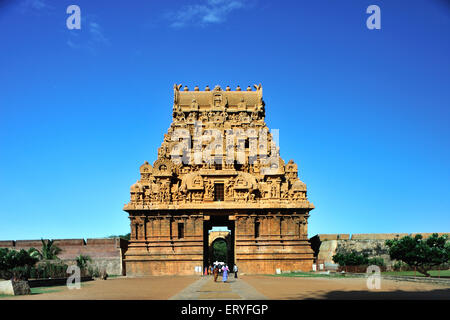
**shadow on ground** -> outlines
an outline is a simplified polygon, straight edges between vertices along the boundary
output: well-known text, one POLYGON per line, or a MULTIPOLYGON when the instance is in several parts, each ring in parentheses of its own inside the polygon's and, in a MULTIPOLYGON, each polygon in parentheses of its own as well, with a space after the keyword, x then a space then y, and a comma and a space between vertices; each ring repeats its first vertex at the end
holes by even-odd
POLYGON ((289 297, 288 299, 320 300, 324 299, 327 300, 450 300, 450 288, 443 289, 440 289, 424 291, 405 291, 401 290, 391 291, 344 291, 316 292, 316 297, 306 297, 303 295, 289 297))

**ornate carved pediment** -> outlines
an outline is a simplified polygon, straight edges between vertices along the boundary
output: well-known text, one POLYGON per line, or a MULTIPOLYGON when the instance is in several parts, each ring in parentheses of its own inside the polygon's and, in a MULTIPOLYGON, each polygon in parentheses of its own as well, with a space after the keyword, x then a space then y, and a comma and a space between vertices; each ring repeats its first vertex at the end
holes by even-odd
POLYGON ((173 175, 173 172, 174 164, 171 160, 167 159, 158 159, 154 162, 153 167, 153 175, 156 177, 169 177, 173 175))
POLYGON ((284 162, 281 157, 271 156, 261 161, 261 173, 265 175, 266 176, 276 176, 283 175, 285 172, 285 167, 284 162))
POLYGON ((213 111, 224 111, 228 103, 228 101, 227 97, 224 97, 224 96, 220 90, 214 90, 212 97, 211 105, 213 111))
POLYGON ((151 175, 152 171, 152 167, 146 160, 142 166, 141 164, 140 171, 142 173, 150 173, 151 175))
POLYGON ((235 178, 234 183, 234 188, 235 190, 244 189, 252 190, 257 188, 257 183, 255 179, 252 175, 248 173, 242 172, 235 178))
POLYGON ((204 188, 204 184, 202 176, 196 172, 186 174, 184 178, 183 179, 182 184, 185 185, 187 190, 203 190, 204 188))
POLYGON ((133 193, 142 193, 144 189, 142 184, 138 181, 135 181, 137 182, 130 187, 130 192, 133 193))
POLYGON ((294 192, 305 192, 307 191, 306 184, 305 184, 301 181, 298 179, 292 186, 291 190, 294 192))
POLYGON ((150 180, 150 179, 152 175, 152 167, 146 160, 145 162, 142 166, 141 164, 140 170, 141 176, 141 180, 146 181, 150 180))
POLYGON ((285 167, 286 178, 293 183, 294 183, 298 176, 298 172, 297 163, 296 165, 292 159, 291 159, 285 167))
POLYGON ((285 171, 288 172, 297 172, 298 170, 297 166, 292 159, 291 159, 285 167, 285 171))

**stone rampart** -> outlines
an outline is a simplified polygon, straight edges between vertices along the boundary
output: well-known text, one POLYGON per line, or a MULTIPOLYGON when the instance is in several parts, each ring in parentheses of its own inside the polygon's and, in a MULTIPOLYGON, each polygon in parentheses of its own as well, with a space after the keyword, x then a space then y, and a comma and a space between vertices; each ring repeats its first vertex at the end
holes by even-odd
MULTIPOLYGON (((332 258, 334 254, 339 251, 352 252, 356 252, 362 254, 367 254, 370 258, 375 257, 382 257, 388 269, 392 267, 393 261, 389 258, 388 249, 385 244, 385 240, 399 238, 410 235, 413 236, 420 234, 426 239, 434 233, 380 233, 378 234, 319 234, 309 239, 314 253, 315 259, 318 264, 324 264, 325 268, 329 269, 333 269, 337 267, 332 258)), ((450 233, 438 233, 439 236, 446 234, 450 237, 450 233)))
MULTIPOLYGON (((60 248, 61 252, 57 255, 60 259, 69 264, 73 264, 76 258, 80 255, 89 256, 92 260, 92 264, 100 268, 100 269, 105 268, 107 273, 111 275, 125 275, 125 265, 123 261, 124 254, 128 246, 128 241, 120 238, 93 238, 88 240, 80 239, 54 239, 54 245, 60 248)), ((34 248, 41 250, 42 246, 41 240, 7 240, 5 241, 0 241, 0 248, 8 248, 16 250, 34 248)), ((44 241, 48 241, 48 239, 44 239, 44 241)))

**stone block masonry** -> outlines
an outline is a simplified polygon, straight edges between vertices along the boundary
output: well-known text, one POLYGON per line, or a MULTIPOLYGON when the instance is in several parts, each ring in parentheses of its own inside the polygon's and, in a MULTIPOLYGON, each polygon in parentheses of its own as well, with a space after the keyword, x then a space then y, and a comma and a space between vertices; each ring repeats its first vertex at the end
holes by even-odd
MULTIPOLYGON (((319 234, 311 238, 310 239, 311 246, 314 251, 314 256, 317 263, 323 263, 327 267, 335 264, 332 259, 333 255, 338 251, 355 252, 361 254, 367 254, 370 258, 375 257, 379 257, 383 258, 388 268, 392 268, 393 262, 390 258, 388 253, 388 249, 385 244, 385 240, 399 238, 410 235, 414 236, 417 234, 421 234, 424 238, 428 238, 432 233, 382 233, 375 234, 319 234)), ((450 233, 437 233, 440 236, 445 234, 450 236, 450 233)))
MULTIPOLYGON (((76 257, 80 255, 90 256, 93 265, 101 269, 106 269, 106 272, 111 275, 125 275, 126 272, 123 258, 128 246, 128 241, 120 238, 95 238, 91 239, 54 239, 54 245, 58 247, 62 250, 57 256, 65 263, 74 265, 76 257)), ((7 248, 17 250, 33 248, 41 250, 42 244, 41 240, 7 240, 5 241, 0 241, 0 248, 7 248)), ((48 239, 44 239, 44 241, 48 241, 48 239)))

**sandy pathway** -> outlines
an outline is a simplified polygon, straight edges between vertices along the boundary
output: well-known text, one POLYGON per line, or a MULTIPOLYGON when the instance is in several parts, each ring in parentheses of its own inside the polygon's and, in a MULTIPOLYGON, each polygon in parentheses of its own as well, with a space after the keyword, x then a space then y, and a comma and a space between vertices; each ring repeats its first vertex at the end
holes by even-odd
POLYGON ((254 288, 244 281, 230 277, 226 283, 222 282, 219 277, 218 282, 214 282, 212 276, 207 276, 198 280, 171 298, 173 300, 263 300, 267 298, 256 290, 254 288))
POLYGON ((84 282, 80 290, 70 290, 66 287, 52 287, 39 290, 56 290, 58 291, 25 296, 8 297, 0 299, 63 300, 131 299, 136 300, 165 300, 169 299, 186 300, 197 300, 208 299, 219 300, 223 299, 242 300, 267 299, 293 299, 297 300, 308 299, 441 299, 450 300, 450 287, 436 284, 388 280, 381 280, 381 290, 371 290, 367 289, 365 278, 326 278, 280 277, 257 275, 242 275, 238 279, 230 278, 228 283, 214 282, 211 277, 187 276, 158 276, 138 278, 115 278, 104 281, 100 280, 84 282))
POLYGON ((200 278, 197 276, 151 276, 153 277, 131 278, 116 278, 105 280, 97 280, 82 283, 81 289, 75 289, 69 290, 66 286, 47 288, 50 290, 62 290, 57 292, 46 293, 24 296, 18 296, 9 298, 1 298, 5 299, 50 300, 59 299, 64 300, 68 299, 73 300, 80 300, 78 299, 89 300, 120 299, 141 300, 148 299, 153 300, 155 299, 166 300, 194 282, 200 278))

